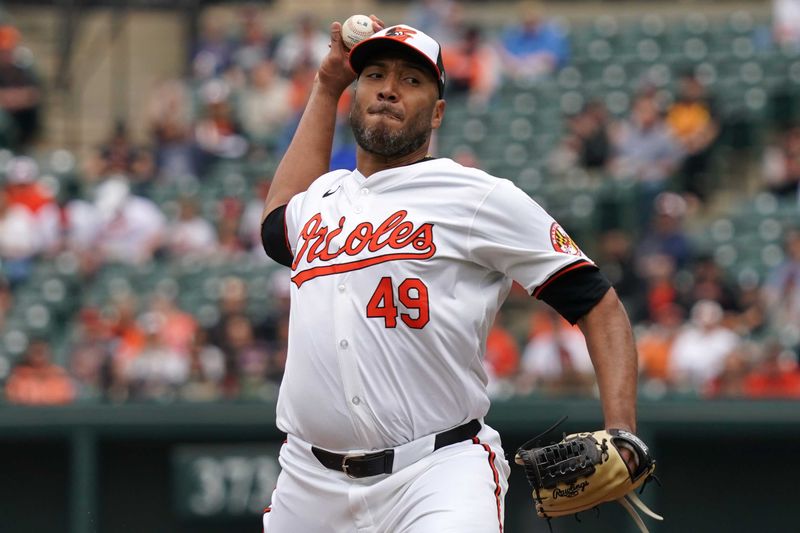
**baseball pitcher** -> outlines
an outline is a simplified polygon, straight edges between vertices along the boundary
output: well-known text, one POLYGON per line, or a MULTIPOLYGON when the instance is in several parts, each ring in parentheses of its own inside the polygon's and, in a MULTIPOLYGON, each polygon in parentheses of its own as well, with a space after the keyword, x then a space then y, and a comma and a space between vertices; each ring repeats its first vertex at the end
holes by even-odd
POLYGON ((509 469, 498 433, 483 422, 490 406, 482 360, 488 331, 514 280, 583 329, 598 378, 606 427, 635 432, 636 357, 629 321, 610 283, 556 221, 512 182, 427 154, 432 131, 440 127, 445 115, 445 73, 440 46, 432 37, 406 25, 385 26, 373 16, 376 33, 348 51, 341 42, 341 24, 331 24, 331 49, 320 68, 299 127, 277 170, 265 206, 262 230, 263 246, 273 259, 291 268, 291 303, 288 359, 277 405, 277 426, 288 435, 279 457, 282 471, 263 523, 266 533, 383 533, 502 532, 509 469), (357 83, 349 120, 358 145, 356 170, 328 171, 338 99, 353 81, 357 83))

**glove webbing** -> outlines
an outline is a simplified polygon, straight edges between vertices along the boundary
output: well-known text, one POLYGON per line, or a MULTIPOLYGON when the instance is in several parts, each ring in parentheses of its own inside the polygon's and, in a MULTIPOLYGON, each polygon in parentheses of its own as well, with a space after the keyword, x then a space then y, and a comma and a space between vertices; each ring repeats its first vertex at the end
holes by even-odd
POLYGON ((534 451, 534 455, 537 477, 543 488, 551 488, 557 485, 559 481, 569 483, 583 476, 589 476, 595 472, 595 465, 598 461, 595 445, 584 439, 576 439, 559 443, 534 451))

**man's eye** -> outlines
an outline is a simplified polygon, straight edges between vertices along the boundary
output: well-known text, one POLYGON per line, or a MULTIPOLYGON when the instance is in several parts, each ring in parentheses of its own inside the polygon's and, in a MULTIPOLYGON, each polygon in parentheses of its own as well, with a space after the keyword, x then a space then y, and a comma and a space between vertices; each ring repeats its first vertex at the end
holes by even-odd
POLYGON ((414 77, 406 77, 406 81, 411 84, 413 85, 417 85, 420 83, 418 79, 414 77))
POLYGON ((373 79, 379 79, 383 76, 380 73, 376 72, 371 72, 373 73, 368 73, 367 72, 366 77, 373 79))

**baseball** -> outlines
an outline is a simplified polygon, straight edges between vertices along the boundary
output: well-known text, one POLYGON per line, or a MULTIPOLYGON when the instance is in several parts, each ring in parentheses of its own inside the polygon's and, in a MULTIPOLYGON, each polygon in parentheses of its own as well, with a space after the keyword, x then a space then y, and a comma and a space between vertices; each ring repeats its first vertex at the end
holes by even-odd
POLYGON ((358 43, 372 35, 374 33, 372 20, 367 15, 353 15, 346 20, 342 26, 342 37, 345 48, 350 49, 358 43))

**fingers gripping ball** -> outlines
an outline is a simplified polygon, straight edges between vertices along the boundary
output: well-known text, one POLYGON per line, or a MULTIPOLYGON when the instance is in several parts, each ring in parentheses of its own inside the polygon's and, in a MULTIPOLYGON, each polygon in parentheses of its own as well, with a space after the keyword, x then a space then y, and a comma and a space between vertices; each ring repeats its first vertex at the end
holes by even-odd
POLYGON ((533 497, 537 512, 540 516, 548 519, 580 512, 610 501, 617 501, 628 511, 642 532, 647 532, 647 528, 633 506, 652 518, 661 521, 661 517, 649 510, 634 493, 651 476, 655 468, 655 461, 650 457, 648 449, 640 439, 627 431, 611 429, 607 431, 600 431, 572 434, 557 443, 546 446, 528 448, 527 443, 517 453, 516 462, 524 467, 526 475, 533 488, 533 497), (637 466, 632 473, 619 452, 623 447, 635 454, 637 466))
POLYGON ((346 20, 342 26, 342 40, 346 48, 350 49, 361 41, 369 37, 374 33, 372 20, 367 15, 353 15, 346 20))

